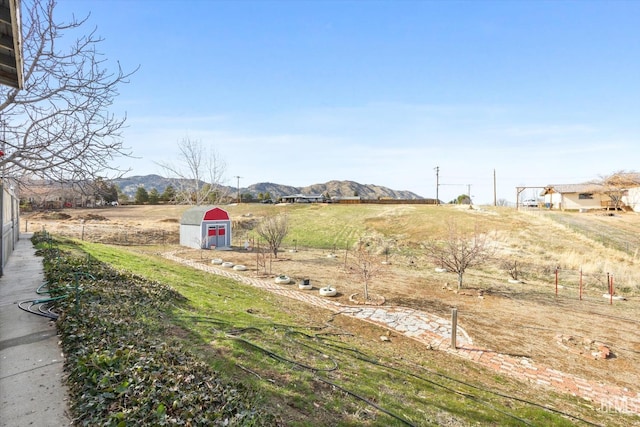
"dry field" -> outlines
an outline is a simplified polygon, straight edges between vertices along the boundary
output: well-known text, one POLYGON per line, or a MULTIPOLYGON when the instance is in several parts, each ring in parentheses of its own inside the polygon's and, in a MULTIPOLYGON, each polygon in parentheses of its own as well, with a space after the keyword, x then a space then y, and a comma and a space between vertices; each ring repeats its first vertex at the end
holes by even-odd
MULTIPOLYGON (((584 378, 640 391, 640 296, 640 273, 636 247, 640 228, 640 216, 633 214, 610 216, 599 214, 516 212, 511 209, 490 209, 463 210, 452 207, 379 206, 366 208, 371 212, 365 220, 368 230, 385 230, 394 237, 395 245, 389 264, 371 283, 369 292, 384 296, 386 304, 410 307, 449 317, 452 307, 457 307, 459 323, 470 335, 476 345, 507 354, 530 357, 537 363, 584 378), (454 217, 470 217, 495 233, 502 259, 517 259, 523 267, 523 283, 508 283, 508 276, 498 261, 481 269, 475 269, 465 274, 465 287, 459 292, 455 290, 456 277, 449 273, 437 273, 420 250, 419 242, 435 234, 445 218, 454 217), (595 360, 587 354, 578 354, 585 339, 603 342, 613 353, 606 360, 595 360), (627 300, 610 302, 601 295, 607 292, 603 279, 609 271, 615 277, 616 285, 627 300), (580 267, 583 271, 584 296, 580 301, 578 290, 580 267), (575 338, 568 346, 560 345, 558 335, 575 338), (555 265, 561 267, 556 296, 555 265), (603 244, 602 237, 609 239, 603 244)), ((21 230, 36 231, 44 228, 52 233, 108 243, 135 244, 155 244, 153 251, 179 250, 183 256, 208 262, 214 257, 248 266, 251 270, 241 274, 271 276, 286 274, 294 278, 308 277, 315 286, 335 285, 339 292, 338 299, 347 304, 349 295, 362 292, 362 283, 344 270, 346 251, 330 245, 325 249, 310 249, 288 241, 276 260, 267 255, 258 273, 255 266, 263 258, 255 252, 242 250, 242 242, 251 235, 246 230, 233 239, 238 248, 230 251, 200 251, 178 247, 178 220, 185 207, 122 207, 92 210, 67 210, 62 212, 23 214, 21 230)), ((255 220, 273 206, 237 206, 228 208, 235 224, 240 224, 250 209, 255 220)), ((321 218, 325 208, 305 206, 295 212, 316 209, 315 217, 321 218)), ((345 232, 346 226, 337 225, 338 232, 345 232)))

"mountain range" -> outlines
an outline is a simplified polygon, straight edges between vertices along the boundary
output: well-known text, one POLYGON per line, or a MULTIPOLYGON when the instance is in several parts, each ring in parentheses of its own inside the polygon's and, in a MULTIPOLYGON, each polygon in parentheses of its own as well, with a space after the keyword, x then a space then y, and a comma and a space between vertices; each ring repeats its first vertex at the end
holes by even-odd
MULTIPOLYGON (((240 194, 251 194, 255 199, 260 194, 264 195, 268 193, 273 198, 297 194, 327 194, 331 197, 350 197, 356 195, 364 199, 390 198, 395 199, 422 199, 424 198, 410 191, 395 190, 382 186, 371 184, 361 184, 353 181, 343 180, 334 180, 327 182, 301 187, 297 187, 272 183, 257 183, 239 189, 240 194)), ((148 191, 154 188, 161 194, 169 184, 175 186, 175 180, 153 174, 149 175, 125 177, 113 180, 114 184, 118 185, 121 191, 131 197, 135 197, 136 189, 141 186, 148 191)), ((237 194, 239 188, 230 186, 221 186, 231 194, 237 194)))

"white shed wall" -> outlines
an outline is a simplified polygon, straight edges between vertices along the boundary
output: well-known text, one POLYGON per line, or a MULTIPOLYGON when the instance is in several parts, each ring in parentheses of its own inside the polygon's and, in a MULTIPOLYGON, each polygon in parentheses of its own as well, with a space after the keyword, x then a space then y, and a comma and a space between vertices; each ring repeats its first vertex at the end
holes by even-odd
POLYGON ((180 245, 198 249, 202 249, 202 228, 200 224, 196 225, 188 225, 180 224, 180 245))

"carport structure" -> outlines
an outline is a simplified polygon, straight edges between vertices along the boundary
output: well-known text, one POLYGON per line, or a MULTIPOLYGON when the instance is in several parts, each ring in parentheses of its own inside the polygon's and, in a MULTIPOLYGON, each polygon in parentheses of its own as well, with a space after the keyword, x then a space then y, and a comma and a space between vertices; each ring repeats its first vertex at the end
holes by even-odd
POLYGON ((231 247, 231 221, 227 212, 219 207, 207 206, 196 206, 185 211, 180 222, 180 243, 181 245, 198 249, 227 249, 231 247))

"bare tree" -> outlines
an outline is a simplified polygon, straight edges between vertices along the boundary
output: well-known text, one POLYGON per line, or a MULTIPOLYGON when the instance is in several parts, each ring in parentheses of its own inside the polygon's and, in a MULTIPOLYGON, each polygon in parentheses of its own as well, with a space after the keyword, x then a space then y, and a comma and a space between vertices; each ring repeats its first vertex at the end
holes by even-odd
MULTIPOLYGON (((353 252, 354 256, 347 260, 347 271, 358 276, 362 281, 364 286, 363 295, 365 300, 369 300, 369 285, 372 279, 376 277, 380 273, 383 266, 382 257, 377 252, 380 247, 380 243, 377 239, 369 238, 360 238, 356 244, 353 252)), ((388 246, 384 246, 381 251, 389 250, 388 246)))
POLYGON ((19 181, 35 176, 54 181, 73 181, 90 180, 101 174, 120 175, 125 172, 112 165, 113 159, 131 155, 121 142, 121 133, 126 117, 118 117, 109 111, 121 85, 127 83, 133 72, 124 72, 119 64, 110 70, 110 65, 98 50, 103 40, 97 36, 94 29, 76 38, 88 19, 74 19, 67 23, 57 22, 54 17, 56 0, 31 0, 24 3, 23 28, 24 85, 22 90, 0 86, 0 165, 3 176, 10 176, 19 181))
POLYGON ((479 231, 477 225, 472 233, 466 234, 460 231, 456 223, 452 221, 447 224, 447 234, 444 240, 431 239, 423 244, 427 255, 436 264, 458 274, 458 289, 462 289, 463 276, 467 269, 481 264, 490 259, 494 253, 494 248, 490 243, 487 235, 479 231))
POLYGON ((178 143, 178 163, 165 162, 157 163, 172 180, 172 184, 175 189, 176 203, 201 205, 209 203, 214 205, 228 196, 227 191, 222 185, 226 170, 226 164, 214 149, 205 147, 200 140, 192 140, 187 137, 178 143))
POLYGON ((523 271, 524 265, 523 263, 518 261, 518 259, 504 259, 502 262, 502 268, 508 273, 512 280, 518 281, 521 280, 522 275, 523 271))
POLYGON ((287 216, 282 214, 278 215, 266 217, 258 224, 255 230, 258 235, 267 242, 270 250, 273 254, 275 258, 277 258, 278 250, 283 240, 286 236, 288 234, 289 228, 287 216))
POLYGON ((627 195, 630 188, 638 187, 640 184, 640 173, 621 170, 606 176, 601 177, 601 181, 600 183, 604 188, 604 193, 608 195, 611 203, 611 207, 615 210, 620 209, 624 203, 623 198, 627 195))

